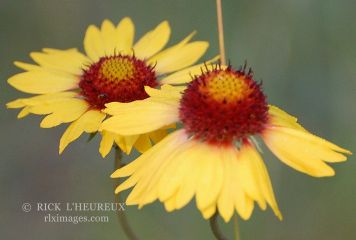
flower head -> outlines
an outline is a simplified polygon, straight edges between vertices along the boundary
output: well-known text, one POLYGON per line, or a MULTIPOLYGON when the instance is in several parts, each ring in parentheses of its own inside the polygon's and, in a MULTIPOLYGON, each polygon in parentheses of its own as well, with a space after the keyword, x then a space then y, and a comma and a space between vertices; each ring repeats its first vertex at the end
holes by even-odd
MULTIPOLYGON (((59 153, 63 151, 68 144, 76 139, 84 132, 95 133, 107 115, 101 111, 106 103, 115 102, 127 103, 149 97, 144 89, 145 86, 154 87, 166 82, 173 83, 180 83, 190 78, 187 72, 199 70, 201 65, 192 65, 207 51, 208 43, 201 41, 190 42, 194 32, 175 45, 163 50, 169 39, 171 31, 167 21, 162 22, 155 28, 146 34, 134 44, 134 26, 130 18, 123 18, 116 27, 108 19, 103 22, 100 29, 93 25, 89 26, 86 32, 84 40, 84 47, 86 55, 81 53, 77 49, 61 50, 44 48, 42 52, 31 52, 31 57, 37 64, 14 62, 17 67, 22 68, 25 72, 17 74, 8 80, 9 84, 20 91, 36 95, 31 97, 18 99, 7 104, 7 108, 23 108, 17 117, 22 118, 29 114, 47 115, 39 125, 44 128, 51 128, 63 123, 71 123, 60 140, 59 153)), ((110 150, 114 142, 118 145, 128 154, 134 145, 140 151, 146 151, 151 145, 151 141, 157 141, 166 135, 166 126, 148 133, 128 136, 123 136, 106 131, 102 131, 102 139, 99 150, 104 157, 110 150)))
POLYGON ((180 104, 179 117, 182 122, 187 133, 203 141, 218 144, 229 144, 255 134, 261 133, 268 119, 268 106, 260 85, 253 81, 251 73, 245 75, 244 71, 234 71, 229 67, 226 69, 215 69, 199 76, 189 86, 182 97, 180 104))
POLYGON ((104 111, 113 116, 102 123, 102 128, 122 135, 142 134, 176 122, 182 123, 182 129, 175 131, 131 163, 113 172, 112 177, 130 177, 116 188, 116 193, 134 187, 128 197, 127 204, 136 204, 141 207, 158 199, 163 202, 167 211, 183 208, 195 196, 198 208, 207 219, 217 211, 228 222, 236 210, 243 219, 249 219, 253 210, 255 201, 263 210, 269 205, 279 219, 283 218, 275 199, 268 172, 255 144, 254 137, 259 136, 279 159, 294 169, 316 177, 333 176, 335 171, 325 162, 340 162, 347 159, 343 154, 351 154, 351 152, 312 134, 299 125, 296 118, 274 106, 268 105, 260 85, 253 80, 252 72, 245 69, 235 70, 231 67, 216 67, 203 72, 186 87, 173 87, 165 84, 160 90, 145 87, 150 97, 140 102, 133 102, 122 107, 120 103, 109 103, 104 111), (135 115, 139 112, 139 118, 135 115))

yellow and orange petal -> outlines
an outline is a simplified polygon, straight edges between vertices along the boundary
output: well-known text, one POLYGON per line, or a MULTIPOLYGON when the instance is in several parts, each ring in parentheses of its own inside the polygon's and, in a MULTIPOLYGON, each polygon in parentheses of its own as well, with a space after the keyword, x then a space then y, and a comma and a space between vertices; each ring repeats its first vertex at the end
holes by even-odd
MULTIPOLYGON (((171 30, 167 20, 161 23, 134 43, 135 26, 130 18, 124 18, 116 25, 105 19, 100 28, 90 24, 84 38, 84 49, 86 54, 82 54, 76 49, 61 50, 46 48, 41 52, 34 52, 30 54, 35 64, 15 62, 17 66, 25 71, 9 78, 8 83, 20 91, 35 95, 31 97, 19 99, 7 104, 7 108, 23 108, 17 117, 21 118, 31 114, 47 115, 41 123, 41 127, 47 128, 56 126, 62 123, 71 123, 60 140, 59 152, 62 152, 68 144, 78 138, 83 132, 92 133, 98 131, 100 123, 106 118, 106 114, 101 111, 106 103, 114 102, 127 103, 148 98, 144 86, 157 87, 161 80, 170 76, 170 73, 182 76, 199 68, 200 64, 191 67, 206 51, 209 43, 201 41, 195 41, 191 42, 194 32, 175 45, 164 49, 170 37, 171 30)), ((158 133, 153 132, 142 135, 124 136, 106 132, 102 134, 103 138, 99 150, 104 157, 114 143, 121 147, 124 152, 129 153, 133 147, 143 151, 147 150, 155 141, 163 136, 164 129, 157 129, 158 133)), ((179 80, 174 76, 170 78, 170 82, 180 84, 179 80)))

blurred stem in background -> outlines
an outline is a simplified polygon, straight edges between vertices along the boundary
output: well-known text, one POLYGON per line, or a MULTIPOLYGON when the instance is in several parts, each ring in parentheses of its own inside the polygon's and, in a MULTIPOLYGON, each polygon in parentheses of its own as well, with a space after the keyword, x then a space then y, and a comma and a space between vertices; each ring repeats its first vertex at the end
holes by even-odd
MULTIPOLYGON (((121 211, 117 211, 117 216, 120 224, 126 235, 128 239, 133 240, 138 240, 137 236, 135 234, 129 224, 126 216, 125 212, 120 210, 121 211)), ((122 152, 120 148, 116 146, 113 148, 115 149, 115 153, 114 170, 115 170, 121 167, 122 163, 122 152)), ((120 195, 121 194, 115 194, 115 202, 117 203, 121 203, 122 201, 120 195)), ((120 185, 119 177, 114 183, 114 191, 119 183, 120 185)))
POLYGON ((216 213, 210 218, 209 222, 210 220, 210 226, 213 233, 217 240, 228 240, 223 234, 220 229, 218 225, 218 217, 217 219, 218 214, 216 213))
MULTIPOLYGON (((222 8, 221 0, 216 0, 217 20, 218 29, 219 45, 220 58, 220 62, 222 65, 226 65, 226 59, 224 41, 223 19, 222 8)), ((218 224, 217 219, 218 214, 216 212, 210 219, 210 226, 213 233, 215 237, 219 240, 227 240, 227 239, 222 233, 220 229, 218 224)), ((234 234, 235 240, 240 240, 238 221, 237 215, 235 213, 233 223, 234 221, 234 234)))

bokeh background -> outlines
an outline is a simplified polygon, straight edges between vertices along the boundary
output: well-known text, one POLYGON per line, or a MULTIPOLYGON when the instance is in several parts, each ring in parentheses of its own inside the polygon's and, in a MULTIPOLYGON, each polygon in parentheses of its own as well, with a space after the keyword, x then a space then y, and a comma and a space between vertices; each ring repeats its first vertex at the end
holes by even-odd
MULTIPOLYGON (((46 47, 65 49, 75 47, 82 49, 83 36, 89 23, 99 25, 105 17, 117 23, 123 16, 131 16, 136 25, 136 39, 161 21, 168 19, 173 30, 171 45, 195 29, 199 31, 195 39, 210 40, 211 46, 205 60, 218 53, 218 48, 214 0, 60 0, 0 0, 0 106, 1 110, 0 141, 0 194, 1 198, 0 223, 0 239, 94 239, 126 239, 117 223, 115 215, 109 212, 110 223, 62 224, 58 223, 50 224, 43 223, 43 215, 35 212, 25 213, 20 209, 23 202, 113 202, 112 180, 108 177, 113 168, 113 153, 103 160, 98 153, 98 139, 86 144, 86 135, 68 147, 62 156, 58 156, 58 141, 65 127, 61 126, 54 129, 39 129, 40 117, 32 116, 20 120, 16 119, 17 111, 5 109, 5 103, 16 98, 26 96, 11 88, 5 81, 12 75, 21 71, 12 65, 14 60, 28 61, 30 52, 46 47)), ((263 86, 270 102, 297 116, 304 127, 355 152, 356 114, 355 106, 356 94, 356 1, 352 0, 230 0, 223 1, 227 55, 234 67, 240 65, 246 60, 253 69, 257 80, 263 80, 263 86)), ((354 157, 341 164, 334 164, 337 174, 334 178, 317 179, 299 173, 285 166, 265 150, 265 161, 269 169, 276 196, 285 219, 280 223, 269 208, 266 212, 256 209, 248 222, 239 221, 242 240, 315 239, 331 240, 338 239, 356 239, 356 195, 355 182, 356 166, 354 157)), ((207 222, 203 219, 193 203, 178 212, 166 213, 161 204, 155 203, 141 210, 131 207, 126 211, 132 225, 143 239, 213 239, 207 222)), ((227 235, 232 236, 232 224, 221 223, 223 230, 227 235)))

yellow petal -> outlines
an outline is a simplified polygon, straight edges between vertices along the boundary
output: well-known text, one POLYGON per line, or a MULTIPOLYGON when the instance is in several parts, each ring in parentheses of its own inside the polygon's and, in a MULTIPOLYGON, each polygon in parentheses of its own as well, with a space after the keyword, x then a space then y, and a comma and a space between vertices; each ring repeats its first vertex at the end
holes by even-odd
POLYGON ((240 151, 237 156, 237 162, 238 166, 236 167, 238 171, 236 173, 242 186, 244 190, 248 195, 251 198, 256 201, 259 205, 262 210, 266 209, 266 202, 262 192, 261 187, 259 183, 259 178, 258 174, 259 174, 256 170, 253 165, 253 159, 257 155, 252 152, 251 148, 246 147, 242 147, 240 151))
POLYGON ((145 90, 147 94, 151 97, 148 101, 154 101, 175 105, 180 101, 182 94, 186 88, 186 86, 173 86, 166 84, 161 86, 161 89, 157 89, 149 87, 150 86, 145 86, 145 90))
POLYGON ((146 134, 141 134, 135 143, 134 146, 140 153, 142 153, 146 151, 150 148, 152 147, 152 146, 149 136, 146 134))
POLYGON ((21 108, 27 106, 34 106, 40 104, 48 104, 49 102, 53 102, 66 100, 70 98, 72 98, 78 95, 78 93, 72 92, 60 92, 58 93, 48 94, 42 95, 38 95, 33 97, 27 98, 21 98, 8 103, 6 105, 7 108, 21 108))
POLYGON ((200 162, 200 169, 199 178, 197 183, 196 198, 197 206, 201 211, 205 209, 212 204, 215 205, 218 197, 219 192, 221 191, 223 180, 223 166, 221 157, 221 153, 222 149, 205 144, 201 143, 199 147, 200 149, 196 148, 196 150, 200 150, 201 154, 199 158, 195 160, 200 162), (204 155, 204 158, 200 157, 204 155))
POLYGON ((86 112, 89 106, 84 100, 78 99, 70 99, 58 102, 54 102, 42 105, 38 105, 31 108, 31 113, 35 112, 37 114, 42 112, 44 114, 51 113, 43 119, 40 125, 43 128, 50 128, 58 125, 62 123, 72 122, 77 119, 85 112, 86 112))
MULTIPOLYGON (((167 154, 165 159, 161 158, 158 160, 152 160, 156 162, 151 164, 149 170, 145 172, 145 173, 140 180, 136 185, 133 190, 130 194, 128 201, 133 202, 137 202, 141 207, 156 200, 159 196, 159 183, 162 178, 162 174, 167 171, 167 166, 171 165, 174 161, 175 152, 173 151, 168 157, 167 154)), ((174 191, 164 200, 166 201, 174 195, 174 191)), ((172 209, 173 211, 176 202, 173 202, 172 209)))
POLYGON ((127 200, 127 203, 144 205, 148 201, 152 201, 158 197, 157 190, 155 182, 161 178, 160 172, 164 170, 166 165, 170 163, 170 159, 172 156, 172 152, 186 141, 186 137, 181 130, 171 134, 159 143, 140 156, 140 157, 124 167, 119 169, 112 174, 112 177, 121 177, 131 175, 129 179, 128 179, 116 189, 116 193, 136 184, 133 190, 130 194, 127 200), (149 196, 149 199, 145 199, 145 196, 149 196))
POLYGON ((82 54, 76 50, 74 51, 59 50, 50 53, 36 52, 32 52, 30 55, 33 60, 41 66, 49 69, 61 71, 72 74, 76 75, 80 75, 84 66, 89 63, 89 60, 82 54))
MULTIPOLYGON (((255 176, 256 185, 258 186, 258 190, 273 210, 276 216, 282 221, 282 216, 275 199, 271 182, 269 177, 268 172, 263 161, 255 148, 251 145, 243 145, 240 151, 240 154, 245 154, 246 158, 250 163, 250 170, 255 176)), ((242 160, 240 158, 238 161, 242 160)))
POLYGON ((221 152, 222 163, 224 167, 224 178, 221 191, 219 195, 218 201, 217 203, 219 212, 225 222, 229 221, 233 215, 234 211, 234 192, 242 190, 237 189, 235 185, 234 176, 236 173, 232 167, 234 161, 236 161, 235 151, 233 150, 227 149, 221 152))
POLYGON ((27 93, 40 94, 53 93, 73 89, 78 88, 79 78, 75 76, 70 74, 60 73, 56 73, 48 71, 43 69, 39 70, 35 70, 27 72, 17 74, 12 77, 8 79, 8 83, 15 88, 19 90, 27 93))
POLYGON ((166 151, 163 149, 174 148, 175 144, 179 143, 181 141, 183 132, 181 130, 173 133, 169 135, 164 139, 139 157, 138 158, 127 165, 115 171, 111 176, 112 178, 125 177, 131 175, 138 170, 138 169, 143 163, 150 162, 151 158, 155 155, 160 155, 160 151, 166 151))
POLYGON ((19 113, 17 116, 17 118, 20 118, 18 119, 25 117, 30 114, 30 110, 29 112, 30 107, 24 107, 19 113))
POLYGON ((229 221, 232 215, 231 205, 230 201, 232 201, 235 208, 241 217, 245 220, 249 219, 252 213, 254 207, 254 203, 252 199, 245 193, 243 186, 245 179, 243 182, 238 174, 239 169, 238 158, 237 159, 238 154, 237 149, 233 148, 226 148, 222 153, 222 158, 224 162, 225 169, 224 174, 226 180, 223 184, 223 188, 218 201, 218 208, 220 213, 225 221, 229 221))
MULTIPOLYGON (((142 155, 140 158, 134 161, 146 161, 142 166, 137 163, 132 163, 136 165, 136 169, 132 176, 121 185, 118 187, 117 191, 120 191, 135 184, 136 185, 130 194, 127 200, 128 204, 138 204, 142 206, 157 199, 158 195, 157 190, 157 181, 161 180, 161 176, 165 171, 165 166, 170 163, 173 155, 172 154, 176 148, 179 148, 183 141, 184 142, 186 138, 182 138, 180 131, 172 134, 155 146, 142 155)), ((131 171, 128 167, 127 170, 131 171)))
POLYGON ((59 53, 64 51, 71 52, 77 52, 77 49, 75 48, 71 48, 63 50, 52 48, 43 48, 43 50, 42 48, 43 52, 48 53, 59 53))
MULTIPOLYGON (((153 201, 158 197, 162 202, 165 201, 175 194, 178 183, 170 181, 168 184, 165 181, 165 176, 170 173, 175 166, 179 165, 180 159, 177 159, 177 154, 185 150, 186 143, 185 145, 186 137, 184 137, 175 144, 173 149, 170 144, 166 144, 165 149, 160 151, 160 155, 153 158, 153 155, 149 164, 146 163, 145 169, 141 169, 144 171, 144 175, 142 174, 140 180, 134 188, 130 195, 131 196, 127 199, 131 202, 136 202, 142 206, 149 203, 153 201), (161 182, 166 183, 166 189, 164 192, 165 197, 161 198, 161 182)), ((182 175, 177 172, 176 176, 179 178, 182 175)), ((177 141, 175 138, 171 140, 177 141)))
POLYGON ((70 142, 72 142, 78 138, 84 132, 90 133, 95 132, 98 130, 100 124, 103 120, 105 118, 105 114, 97 110, 90 110, 86 112, 82 115, 82 116, 72 123, 71 123, 62 136, 60 140, 59 151, 60 155, 70 142))
MULTIPOLYGON (((210 60, 209 60, 202 64, 198 64, 181 70, 173 73, 159 81, 163 84, 182 84, 190 82, 195 77, 193 76, 199 75, 203 72, 210 71, 216 68, 218 66, 216 65, 211 62, 215 62, 218 58, 219 60, 219 56, 217 56, 210 60)), ((224 69, 227 67, 225 66, 221 66, 218 68, 224 69)))
POLYGON ((38 70, 41 68, 40 66, 26 63, 18 61, 15 61, 14 64, 16 66, 19 68, 20 68, 27 71, 38 70))
POLYGON ((199 41, 189 43, 177 48, 171 48, 170 51, 165 51, 158 54, 150 59, 149 59, 148 63, 153 65, 156 63, 155 69, 158 74, 168 73, 171 72, 176 71, 191 65, 201 58, 201 57, 206 51, 209 45, 207 42, 199 41))
POLYGON ((142 59, 146 59, 150 57, 160 51, 167 43, 169 39, 171 31, 170 28, 169 23, 166 21, 161 22, 156 28, 151 31, 147 33, 135 44, 134 48, 134 52, 135 56, 142 59))
POLYGON ((307 132, 289 128, 279 127, 270 127, 265 133, 263 139, 272 152, 283 162, 297 170, 316 177, 331 176, 335 174, 333 169, 322 161, 333 162, 338 162, 346 160, 346 157, 338 152, 350 154, 348 150, 339 147, 334 144, 307 132))
POLYGON ((269 114, 271 119, 270 120, 272 125, 286 127, 302 130, 303 131, 307 131, 297 122, 297 118, 289 114, 277 107, 272 105, 269 105, 269 114))
POLYGON ((216 205, 214 204, 202 210, 202 214, 204 218, 204 219, 208 219, 212 217, 216 211, 216 205))
POLYGON ((155 143, 157 143, 162 140, 162 139, 168 135, 168 133, 166 129, 159 129, 161 130, 157 130, 152 132, 148 134, 149 138, 155 143))
POLYGON ((114 54, 116 50, 115 48, 116 46, 116 42, 119 36, 116 35, 116 29, 112 22, 106 19, 105 19, 102 24, 101 27, 101 32, 103 44, 103 48, 105 53, 105 56, 110 56, 114 54))
POLYGON ((164 202, 165 209, 167 212, 171 212, 171 211, 175 210, 176 196, 174 195, 172 195, 169 199, 164 202))
POLYGON ((43 115, 49 114, 56 111, 59 106, 60 108, 62 104, 69 104, 73 103, 74 105, 81 104, 79 105, 84 104, 83 100, 75 98, 57 98, 59 99, 53 98, 49 98, 45 100, 41 100, 39 99, 43 99, 47 96, 46 95, 42 95, 31 98, 24 99, 22 100, 25 105, 29 107, 29 112, 34 114, 43 115))
POLYGON ((250 218, 254 208, 254 202, 247 194, 242 192, 238 192, 235 197, 235 207, 237 212, 238 212, 242 219, 247 220, 250 218))
POLYGON ((103 158, 109 153, 112 148, 114 141, 114 134, 111 133, 106 131, 101 131, 102 137, 99 148, 99 151, 103 158))
POLYGON ((114 138, 116 143, 122 150, 122 151, 128 155, 131 152, 132 148, 136 142, 139 137, 139 135, 125 136, 120 136, 116 134, 115 133, 114 138))
MULTIPOLYGON (((125 190, 134 186, 136 185, 139 179, 139 175, 132 175, 121 184, 115 188, 115 194, 117 194, 125 190)), ((135 203, 130 202, 132 203, 126 201, 126 204, 131 205, 138 204, 137 202, 135 203)))
POLYGON ((101 26, 101 31, 96 27, 92 25, 88 28, 84 42, 84 46, 86 51, 88 55, 93 61, 97 61, 101 57, 107 56, 111 56, 118 53, 125 54, 131 53, 132 44, 134 35, 134 26, 130 18, 123 18, 120 22, 116 28, 110 20, 104 20, 101 26))
POLYGON ((150 64, 154 65, 158 62, 154 59, 161 58, 159 57, 164 56, 175 50, 180 48, 187 44, 194 36, 196 33, 196 31, 194 31, 191 33, 186 37, 178 43, 160 52, 155 55, 149 60, 150 62, 150 64))
POLYGON ((182 175, 181 183, 177 192, 176 201, 176 209, 179 209, 183 207, 189 203, 194 196, 196 191, 198 178, 199 178, 198 174, 200 167, 199 162, 193 160, 195 160, 194 154, 196 154, 194 151, 194 145, 192 149, 191 149, 185 154, 187 157, 186 156, 184 160, 184 154, 181 159, 183 160, 180 167, 182 172, 184 172, 183 177, 182 175))
POLYGON ((117 38, 116 43, 115 49, 120 52, 124 54, 128 54, 132 52, 133 41, 134 37, 135 29, 134 25, 131 19, 127 17, 125 17, 125 18, 121 20, 116 29, 116 35, 115 37, 117 38))
POLYGON ((148 133, 175 122, 178 120, 178 101, 176 106, 158 102, 154 102, 147 100, 136 101, 128 103, 111 103, 106 105, 107 108, 103 111, 114 116, 104 121, 101 127, 101 129, 105 130, 122 135, 134 135, 139 134, 148 133))
POLYGON ((195 145, 192 141, 188 141, 188 142, 178 147, 168 155, 167 158, 165 167, 161 174, 161 177, 158 186, 158 194, 160 201, 164 202, 177 192, 180 186, 182 186, 183 180, 186 174, 193 173, 189 171, 189 167, 194 160, 195 151, 193 152, 195 145))
POLYGON ((90 58, 93 62, 94 62, 98 61, 101 57, 105 56, 105 48, 103 44, 103 39, 99 29, 95 26, 94 25, 90 25, 87 30, 85 35, 84 42, 84 48, 86 53, 90 58))
MULTIPOLYGON (((74 97, 78 94, 74 92, 62 92, 58 93, 42 95, 39 95, 34 97, 18 99, 8 103, 6 105, 7 108, 20 108, 25 107, 20 112, 17 117, 22 118, 26 116, 31 113, 36 113, 36 105, 47 105, 47 107, 50 102, 58 102, 72 98, 74 97)), ((51 110, 47 108, 48 109, 44 112, 39 109, 37 114, 46 114, 51 113, 51 110)))
POLYGON ((126 145, 124 136, 123 136, 113 133, 114 139, 115 144, 124 152, 126 153, 127 151, 127 147, 126 145))
POLYGON ((23 100, 24 99, 17 99, 13 101, 7 103, 6 106, 8 108, 21 108, 26 106, 26 105, 23 100))

